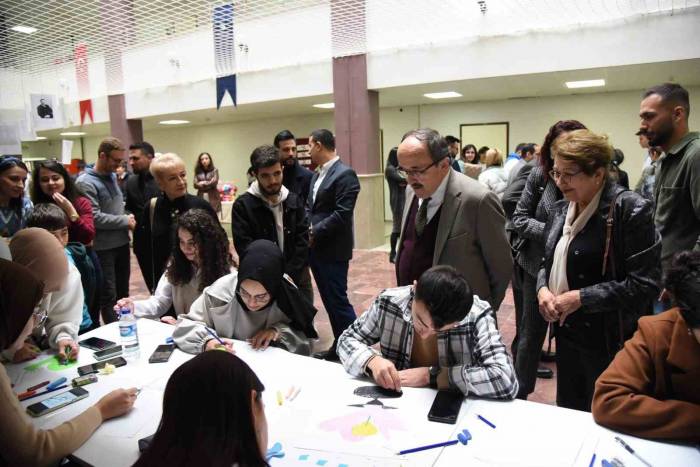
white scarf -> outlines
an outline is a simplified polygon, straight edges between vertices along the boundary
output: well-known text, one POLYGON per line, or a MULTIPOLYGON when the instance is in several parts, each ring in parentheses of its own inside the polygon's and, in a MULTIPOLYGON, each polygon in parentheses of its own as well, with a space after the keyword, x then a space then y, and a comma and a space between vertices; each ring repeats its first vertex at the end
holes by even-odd
POLYGON ((555 296, 563 293, 569 291, 569 287, 567 277, 567 259, 569 246, 578 233, 582 230, 598 208, 604 185, 593 198, 586 208, 576 218, 577 204, 574 202, 570 202, 568 207, 562 236, 559 240, 556 247, 548 285, 550 290, 555 296))

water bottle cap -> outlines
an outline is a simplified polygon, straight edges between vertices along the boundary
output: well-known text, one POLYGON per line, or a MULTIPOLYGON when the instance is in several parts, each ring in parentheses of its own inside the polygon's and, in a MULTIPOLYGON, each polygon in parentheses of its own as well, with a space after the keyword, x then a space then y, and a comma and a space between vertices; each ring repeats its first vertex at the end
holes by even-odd
POLYGON ((129 308, 125 307, 124 307, 120 309, 120 314, 124 315, 125 314, 129 314, 131 312, 129 308))

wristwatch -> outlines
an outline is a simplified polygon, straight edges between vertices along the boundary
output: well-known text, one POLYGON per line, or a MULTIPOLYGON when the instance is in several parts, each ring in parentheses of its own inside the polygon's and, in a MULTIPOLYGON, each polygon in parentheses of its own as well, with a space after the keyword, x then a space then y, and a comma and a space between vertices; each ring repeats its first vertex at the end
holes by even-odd
POLYGON ((437 378, 440 371, 440 367, 438 366, 432 366, 430 367, 429 368, 429 377, 430 375, 429 386, 432 388, 437 389, 438 385, 437 384, 437 378))

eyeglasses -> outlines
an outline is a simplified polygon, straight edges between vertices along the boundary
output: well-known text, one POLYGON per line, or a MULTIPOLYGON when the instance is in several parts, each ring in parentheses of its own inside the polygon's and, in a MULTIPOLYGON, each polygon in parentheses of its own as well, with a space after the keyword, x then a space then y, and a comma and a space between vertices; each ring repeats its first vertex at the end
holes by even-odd
POLYGON ((574 173, 567 173, 561 172, 557 170, 550 170, 548 173, 550 177, 556 181, 560 180, 565 183, 570 183, 572 178, 579 174, 583 172, 580 170, 574 173))
POLYGON ((39 329, 43 325, 47 318, 48 313, 48 309, 45 307, 39 306, 34 310, 33 315, 34 321, 34 330, 39 329))
POLYGON ((242 288, 238 289, 237 293, 242 300, 246 302, 254 301, 256 303, 264 303, 268 301, 270 297, 269 293, 265 293, 256 295, 252 295, 242 288))
POLYGON ((410 176, 414 178, 420 178, 432 167, 437 165, 442 159, 432 163, 423 169, 408 170, 401 167, 398 167, 397 171, 402 177, 406 178, 410 176))

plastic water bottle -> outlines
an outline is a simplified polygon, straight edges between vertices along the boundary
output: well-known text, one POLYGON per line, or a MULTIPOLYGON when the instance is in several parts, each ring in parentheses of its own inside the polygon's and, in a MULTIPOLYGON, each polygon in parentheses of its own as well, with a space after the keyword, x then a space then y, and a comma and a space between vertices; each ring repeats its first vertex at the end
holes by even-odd
POLYGON ((134 360, 140 358, 140 352, 137 328, 137 321, 133 314, 129 308, 123 307, 120 311, 119 326, 124 358, 128 360, 134 360))

